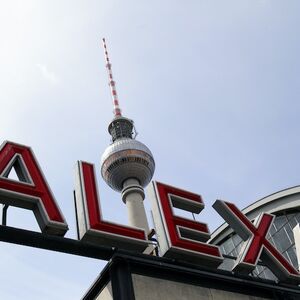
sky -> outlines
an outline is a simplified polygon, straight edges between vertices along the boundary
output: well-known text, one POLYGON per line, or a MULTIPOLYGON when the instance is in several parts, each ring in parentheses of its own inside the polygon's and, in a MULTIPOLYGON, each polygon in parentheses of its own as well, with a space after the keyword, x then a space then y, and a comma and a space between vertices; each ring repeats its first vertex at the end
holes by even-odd
MULTIPOLYGON (((105 219, 123 224, 128 223, 126 209, 119 194, 110 190, 100 176, 100 157, 111 141, 106 128, 113 117, 110 94, 101 41, 105 36, 109 51, 123 115, 134 119, 138 134, 137 138, 150 148, 156 161, 155 180, 200 194, 206 206, 196 220, 208 223, 211 232, 224 222, 211 206, 217 198, 233 202, 241 209, 261 198, 279 190, 300 184, 299 136, 300 94, 300 2, 296 0, 283 1, 271 0, 250 0, 122 1, 118 0, 80 1, 0 0, 0 101, 1 107, 0 130, 1 142, 7 140, 31 146, 70 228, 65 237, 76 239, 75 211, 73 203, 74 169, 77 159, 96 164, 102 209, 105 219)), ((21 299, 80 299, 103 268, 105 261, 96 260, 4 243, 0 243, 0 298, 8 300, 21 299)), ((40 231, 32 212, 10 207, 8 211, 8 225, 31 230, 40 231)), ((145 203, 148 216, 150 211, 149 199, 145 203)))

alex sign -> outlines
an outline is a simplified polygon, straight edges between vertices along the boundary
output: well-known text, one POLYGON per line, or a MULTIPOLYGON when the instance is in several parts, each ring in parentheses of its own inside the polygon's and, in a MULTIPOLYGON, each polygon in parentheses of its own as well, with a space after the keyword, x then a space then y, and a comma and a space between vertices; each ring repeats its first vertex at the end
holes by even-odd
MULTIPOLYGON (((160 251, 162 256, 181 260, 216 268, 221 264, 224 259, 218 246, 207 243, 210 236, 209 230, 206 224, 178 216, 173 212, 175 208, 199 214, 204 207, 203 199, 199 195, 157 182, 152 182, 149 192, 160 251)), ((32 151, 29 147, 6 141, 0 148, 0 203, 33 210, 42 233, 64 236, 69 228, 32 151), (20 181, 9 179, 8 176, 12 168, 15 168, 20 181)), ((80 239, 89 242, 136 251, 144 252, 151 242, 147 238, 147 233, 142 229, 117 224, 104 220, 102 216, 94 166, 88 162, 77 162, 75 196, 79 235, 80 239)), ((212 205, 216 210, 244 241, 243 245, 233 268, 234 272, 250 273, 256 266, 259 259, 276 275, 279 280, 296 284, 300 284, 300 274, 266 238, 275 216, 263 213, 252 223, 234 204, 218 200, 212 205)))

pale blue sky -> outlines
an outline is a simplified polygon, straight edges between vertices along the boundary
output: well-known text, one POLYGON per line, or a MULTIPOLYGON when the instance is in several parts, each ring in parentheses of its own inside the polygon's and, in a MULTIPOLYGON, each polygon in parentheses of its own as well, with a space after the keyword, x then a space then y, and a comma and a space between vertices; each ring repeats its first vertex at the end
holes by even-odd
MULTIPOLYGON (((75 218, 72 195, 75 162, 79 159, 96 163, 98 175, 101 154, 109 143, 107 126, 112 117, 112 108, 100 39, 106 36, 121 105, 124 115, 134 119, 139 133, 138 138, 152 150, 157 166, 154 179, 201 194, 207 207, 197 219, 208 223, 212 232, 223 221, 211 207, 216 198, 232 201, 242 208, 264 196, 284 188, 300 184, 299 136, 300 52, 300 4, 298 0, 280 1, 273 0, 185 1, 32 1, 0 0, 0 100, 1 106, 0 131, 1 141, 10 140, 32 146, 69 225, 68 237, 75 238, 75 218)), ((1 243, 0 298, 8 300, 19 299, 79 299, 102 269, 104 262, 1 243)), ((105 218, 123 223, 127 223, 126 210, 119 195, 109 190, 99 175, 99 186, 105 218)), ((38 230, 32 213, 10 208, 8 218, 9 225, 38 230)), ((147 212, 150 206, 146 199, 147 212)))

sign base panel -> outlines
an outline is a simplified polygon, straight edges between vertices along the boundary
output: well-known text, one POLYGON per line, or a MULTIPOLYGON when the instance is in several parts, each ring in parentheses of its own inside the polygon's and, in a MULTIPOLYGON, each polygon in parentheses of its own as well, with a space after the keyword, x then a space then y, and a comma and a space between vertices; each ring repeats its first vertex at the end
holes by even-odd
POLYGON ((280 284, 267 280, 262 280, 248 276, 234 275, 230 272, 221 270, 212 270, 191 265, 184 265, 176 261, 155 257, 151 257, 143 255, 133 256, 116 253, 109 262, 91 287, 83 297, 83 300, 147 300, 161 299, 166 300, 180 300, 184 299, 189 300, 203 299, 208 300, 216 299, 249 300, 286 299, 293 300, 300 299, 300 288, 293 286, 280 284))

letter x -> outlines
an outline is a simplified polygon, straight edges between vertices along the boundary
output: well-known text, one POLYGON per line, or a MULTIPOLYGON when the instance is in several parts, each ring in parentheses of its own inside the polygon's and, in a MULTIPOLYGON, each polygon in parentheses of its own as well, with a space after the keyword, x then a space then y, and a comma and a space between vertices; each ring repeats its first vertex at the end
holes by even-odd
POLYGON ((300 275, 297 271, 283 256, 267 239, 266 236, 267 235, 275 217, 274 215, 263 213, 258 216, 253 223, 232 203, 217 200, 213 205, 214 209, 218 212, 235 231, 244 241, 243 245, 233 268, 234 271, 249 273, 255 268, 259 259, 272 271, 279 280, 287 282, 300 283, 300 275))

